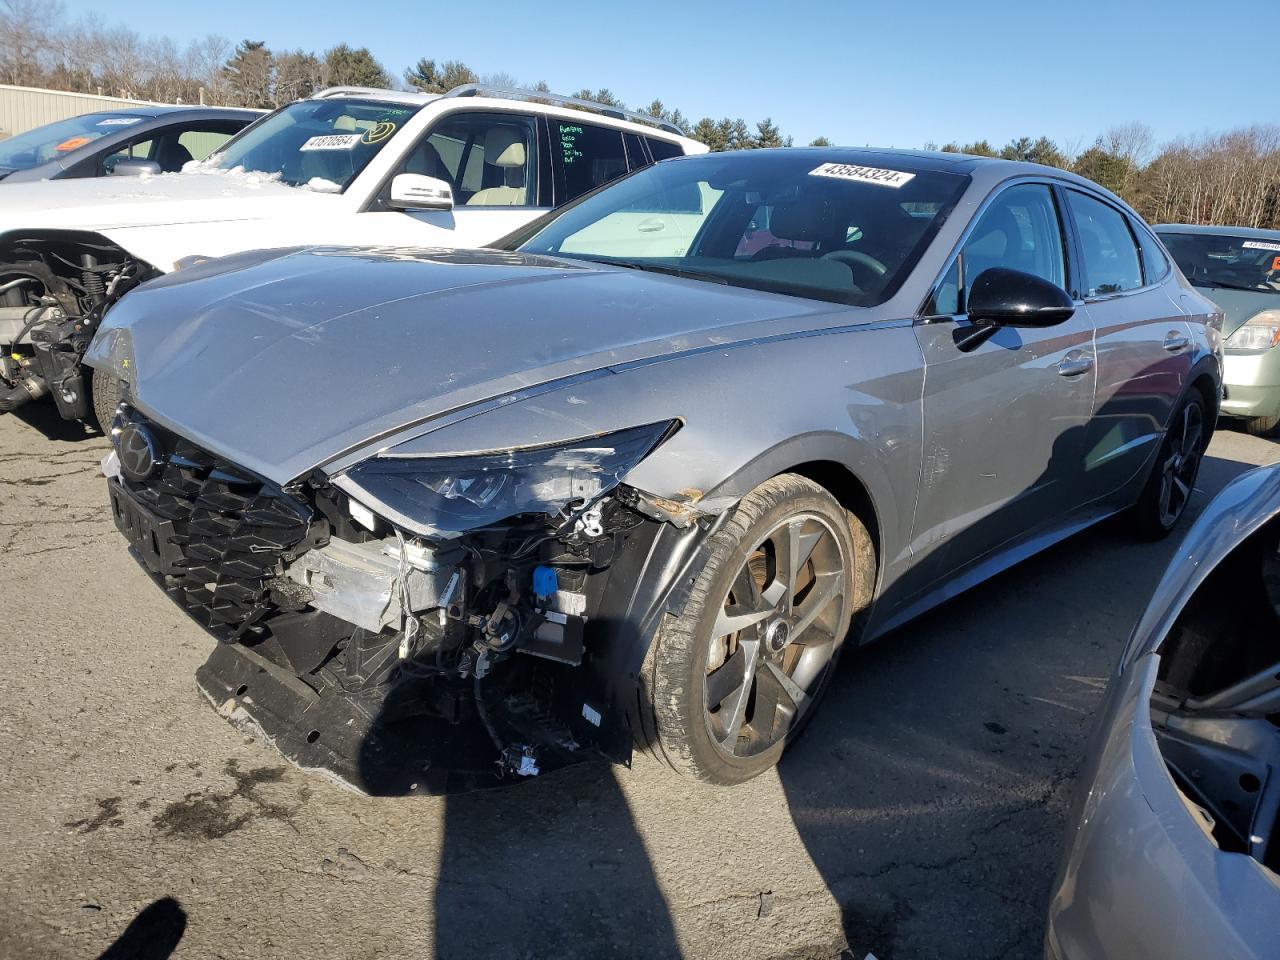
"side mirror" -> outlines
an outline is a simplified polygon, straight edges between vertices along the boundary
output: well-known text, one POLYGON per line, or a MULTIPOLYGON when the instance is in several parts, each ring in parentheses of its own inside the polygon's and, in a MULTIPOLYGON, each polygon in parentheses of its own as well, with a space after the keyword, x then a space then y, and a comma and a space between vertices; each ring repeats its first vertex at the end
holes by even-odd
POLYGON ((390 184, 389 206, 396 209, 451 210, 454 205, 451 185, 443 180, 425 175, 405 173, 395 176, 390 184))
POLYGON ((1070 295, 1060 287, 1038 276, 1020 271, 1001 267, 992 267, 982 272, 970 286, 967 296, 967 310, 970 321, 989 325, 1019 327, 1048 327, 1064 322, 1074 314, 1075 305, 1070 295))
POLYGON ((112 176, 136 176, 159 175, 163 172, 160 164, 153 160, 138 158, 122 158, 115 162, 110 171, 112 176))

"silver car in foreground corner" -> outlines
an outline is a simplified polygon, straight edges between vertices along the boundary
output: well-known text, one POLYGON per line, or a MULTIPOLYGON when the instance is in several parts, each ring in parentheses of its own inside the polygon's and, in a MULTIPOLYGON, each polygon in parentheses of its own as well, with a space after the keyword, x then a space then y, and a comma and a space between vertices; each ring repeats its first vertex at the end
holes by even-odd
POLYGON ((677 159, 634 174, 534 223, 492 251, 312 248, 245 254, 184 269, 129 294, 108 314, 87 358, 125 383, 106 470, 117 524, 153 576, 222 641, 197 677, 204 692, 228 717, 263 728, 288 757, 375 792, 438 787, 421 769, 475 783, 496 769, 524 775, 585 755, 628 760, 635 740, 687 776, 720 783, 742 782, 774 764, 821 697, 842 645, 864 643, 1077 530, 1124 510, 1146 536, 1167 534, 1181 517, 1217 414, 1220 392, 1219 314, 1181 276, 1137 214, 1091 182, 1046 167, 959 156, 852 150, 778 150, 677 159), (465 773, 477 743, 484 762, 465 773))
POLYGON ((1110 688, 1080 781, 1069 849, 1052 899, 1046 949, 1048 960, 1269 960, 1280 948, 1280 466, 1255 470, 1236 479, 1205 510, 1180 547, 1130 641, 1110 688))

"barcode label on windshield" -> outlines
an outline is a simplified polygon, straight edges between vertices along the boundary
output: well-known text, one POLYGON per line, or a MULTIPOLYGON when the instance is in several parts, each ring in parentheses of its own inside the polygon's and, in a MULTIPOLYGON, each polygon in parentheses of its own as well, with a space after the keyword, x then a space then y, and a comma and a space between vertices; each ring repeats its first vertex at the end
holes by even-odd
POLYGON ((298 149, 302 151, 343 150, 349 150, 354 148, 360 140, 361 134, 347 134, 345 135, 328 135, 312 137, 303 143, 298 149))
POLYGON ((1280 242, 1271 242, 1250 240, 1243 243, 1243 248, 1248 249, 1254 249, 1272 251, 1280 251, 1280 242))
POLYGON ((836 163, 825 163, 811 171, 809 175, 833 178, 880 185, 897 189, 904 185, 914 178, 914 174, 905 172, 859 165, 836 163))

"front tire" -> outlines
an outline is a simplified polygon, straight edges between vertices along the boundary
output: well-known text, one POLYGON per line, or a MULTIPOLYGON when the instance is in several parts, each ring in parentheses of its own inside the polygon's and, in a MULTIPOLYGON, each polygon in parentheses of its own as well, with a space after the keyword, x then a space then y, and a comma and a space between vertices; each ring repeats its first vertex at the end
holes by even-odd
POLYGON ((120 382, 108 372, 95 368, 91 379, 93 408, 97 424, 104 435, 110 435, 111 426, 120 400, 120 382))
POLYGON ((1192 492, 1210 435, 1203 396, 1198 390, 1192 389, 1176 410, 1162 442, 1151 474, 1138 501, 1131 510, 1136 532, 1145 539, 1160 539, 1171 533, 1184 513, 1192 492))
POLYGON ((874 579, 874 554, 866 527, 821 486, 802 476, 787 473, 761 484, 738 504, 731 519, 702 545, 706 560, 680 618, 668 618, 660 627, 645 662, 641 682, 638 740, 677 772, 692 779, 725 785, 745 782, 776 764, 789 743, 798 736, 828 685, 855 614, 868 606, 874 579))
POLYGON ((1254 436, 1265 438, 1271 438, 1280 422, 1280 416, 1256 417, 1245 421, 1244 427, 1247 433, 1254 436))

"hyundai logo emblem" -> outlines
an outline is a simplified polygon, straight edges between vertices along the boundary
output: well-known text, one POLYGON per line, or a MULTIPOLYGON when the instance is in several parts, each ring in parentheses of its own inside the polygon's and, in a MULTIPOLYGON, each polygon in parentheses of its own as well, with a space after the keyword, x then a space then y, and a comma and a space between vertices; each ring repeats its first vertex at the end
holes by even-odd
POLYGON ((125 477, 136 483, 141 483, 148 479, 154 471, 157 463, 157 454, 154 440, 150 432, 144 425, 134 422, 128 422, 121 427, 114 438, 121 471, 125 477))

